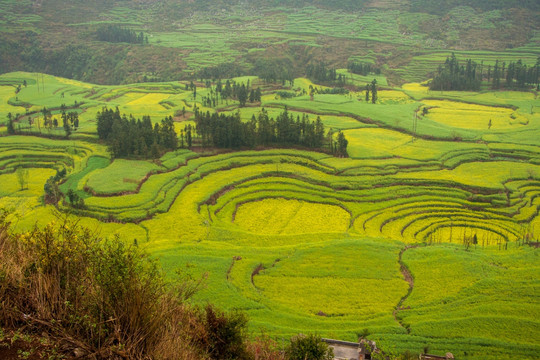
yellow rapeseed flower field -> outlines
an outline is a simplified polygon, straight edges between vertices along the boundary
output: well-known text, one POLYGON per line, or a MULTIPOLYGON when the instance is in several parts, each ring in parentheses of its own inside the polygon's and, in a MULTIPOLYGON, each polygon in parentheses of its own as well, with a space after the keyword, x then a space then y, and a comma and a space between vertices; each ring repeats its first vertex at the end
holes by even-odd
POLYGON ((451 101, 431 100, 424 100, 423 103, 429 110, 427 118, 437 122, 457 128, 481 130, 490 130, 508 129, 526 125, 528 122, 527 117, 510 108, 488 106, 451 101))
POLYGON ((236 214, 235 223, 244 228, 255 233, 276 234, 323 233, 328 232, 343 232, 347 231, 350 216, 346 211, 337 206, 321 204, 311 203, 303 201, 280 199, 266 199, 259 201, 251 202, 240 206, 236 214))
POLYGON ((150 105, 157 104, 162 101, 168 99, 170 96, 170 94, 154 93, 145 94, 135 93, 126 93, 125 96, 129 94, 137 94, 136 99, 133 100, 127 103, 127 105, 150 105))

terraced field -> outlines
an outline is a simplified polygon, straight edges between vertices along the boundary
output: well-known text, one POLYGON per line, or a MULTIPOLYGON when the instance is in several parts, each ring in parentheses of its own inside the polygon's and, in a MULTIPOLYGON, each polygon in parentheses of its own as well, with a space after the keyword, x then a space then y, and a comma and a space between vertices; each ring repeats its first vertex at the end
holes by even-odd
MULTIPOLYGON (((349 159, 299 149, 242 149, 234 152, 180 149, 154 161, 112 159, 95 135, 95 115, 103 106, 118 107, 136 117, 151 113, 155 123, 165 116, 175 116, 177 128, 182 128, 194 119, 177 112, 195 106, 209 111, 181 83, 137 84, 117 87, 96 86, 45 76, 45 91, 38 93, 30 81, 35 75, 15 73, 0 76, 3 83, 28 79, 29 85, 16 96, 30 113, 46 106, 58 109, 64 101, 81 111, 81 126, 68 141, 60 129, 51 132, 28 125, 26 116, 40 116, 39 112, 27 115, 19 120, 21 136, 0 136, 0 206, 14 208, 16 229, 26 230, 53 220, 56 208, 43 204, 43 188, 48 178, 64 167, 69 175, 59 188, 66 193, 71 189, 84 199, 84 209, 75 209, 60 201, 58 210, 78 216, 82 224, 98 230, 105 236, 121 236, 129 244, 135 242, 161 259, 164 269, 173 276, 176 270, 195 276, 207 273, 206 288, 196 295, 196 302, 210 299, 220 307, 243 310, 249 315, 252 332, 263 330, 277 338, 312 330, 328 337, 354 340, 365 327, 384 349, 420 352, 428 344, 435 354, 450 351, 460 358, 496 359, 506 355, 517 359, 533 359, 539 351, 538 250, 525 244, 525 240, 538 240, 540 235, 540 147, 535 139, 540 132, 536 93, 507 92, 505 97, 490 92, 463 94, 454 91, 435 96, 419 83, 382 91, 379 104, 366 104, 361 94, 308 96, 280 99, 266 89, 262 103, 240 109, 240 117, 247 121, 264 108, 275 115, 285 106, 295 115, 321 116, 326 126, 343 130, 349 141, 349 159), (20 191, 16 168, 30 168, 28 187, 20 191), (414 276, 412 292, 403 277, 401 260, 414 276), (430 108, 425 117, 420 115, 422 106, 430 108), (416 133, 411 125, 418 112, 416 133)), ((21 110, 12 104, 15 96, 8 93, 2 99, 1 116, 21 110)), ((237 112, 237 103, 217 104, 218 111, 237 112)), ((200 84, 197 91, 201 97, 211 91, 200 84)))

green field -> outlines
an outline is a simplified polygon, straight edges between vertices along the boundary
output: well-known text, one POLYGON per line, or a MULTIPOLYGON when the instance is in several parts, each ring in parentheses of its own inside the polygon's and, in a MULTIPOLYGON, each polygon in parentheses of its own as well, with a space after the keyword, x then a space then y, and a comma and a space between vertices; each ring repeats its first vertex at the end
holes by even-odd
MULTIPOLYGON (((96 142, 94 116, 103 106, 116 107, 137 117, 150 113, 154 122, 193 105, 203 108, 180 83, 102 87, 44 75, 44 91, 30 81, 37 75, 19 72, 0 76, 2 83, 27 81, 29 85, 16 96, 30 112, 76 102, 81 114, 81 127, 66 141, 61 128, 51 131, 29 124, 24 116, 15 124, 22 136, 0 136, 0 206, 15 209, 15 227, 21 231, 54 220, 52 205, 43 205, 43 185, 58 169, 66 168, 68 176, 59 188, 65 193, 71 188, 85 200, 85 209, 75 210, 80 222, 107 237, 118 235, 128 242, 136 241, 162 260, 163 268, 170 273, 178 269, 194 276, 208 273, 206 287, 195 296, 203 304, 208 298, 221 307, 247 312, 253 333, 263 330, 277 339, 308 331, 353 342, 365 327, 384 349, 420 351, 428 344, 435 354, 450 351, 460 358, 496 359, 501 353, 517 359, 532 359, 538 352, 538 281, 537 250, 522 243, 524 239, 538 240, 540 230, 540 147, 534 140, 540 132, 540 116, 536 111, 536 94, 516 92, 466 94, 452 91, 432 96, 419 84, 407 84, 400 89, 382 90, 377 104, 366 104, 361 93, 353 95, 319 95, 280 99, 267 92, 261 105, 239 109, 244 122, 264 109, 274 117, 286 106, 294 116, 320 117, 328 128, 345 130, 350 158, 340 159, 327 154, 291 149, 245 150, 220 154, 193 152, 185 149, 172 152, 155 161, 111 159, 105 147, 96 142), (401 250, 408 244, 421 244, 405 251, 402 257, 414 278, 413 290, 396 311, 399 302, 409 292, 398 262, 401 250), (21 191, 16 171, 20 167, 30 169, 27 187, 21 191), (418 119, 417 134, 412 129, 413 114, 425 105, 431 109, 418 119), (484 126, 492 118, 492 128, 484 126)), ((22 111, 12 104, 14 95, 6 91, 2 98, 1 116, 22 111)), ((178 129, 191 122, 190 116, 177 118, 178 129)), ((68 204, 60 202, 60 211, 74 211, 68 204)), ((226 111, 236 113, 236 102, 230 102, 226 111)), ((200 86, 198 92, 202 96, 211 90, 200 86)))
POLYGON ((539 359, 540 347, 540 273, 538 246, 540 239, 540 103, 537 82, 519 90, 502 77, 503 87, 492 89, 494 67, 521 61, 531 72, 540 59, 540 15, 534 1, 394 0, 330 1, 281 0, 173 1, 108 1, 92 2, 0 0, 0 209, 9 209, 12 230, 26 232, 68 215, 102 237, 137 245, 159 260, 167 276, 185 275, 206 280, 192 302, 245 313, 249 319, 249 337, 264 333, 281 343, 299 333, 315 333, 327 338, 355 341, 364 330, 387 353, 421 352, 427 346, 433 354, 453 353, 456 359, 539 359), (328 133, 318 152, 297 146, 228 149, 202 148, 203 139, 194 130, 193 147, 183 146, 150 160, 115 158, 97 134, 97 115, 104 108, 116 109, 133 120, 149 115, 154 127, 171 115, 177 133, 196 126, 196 112, 236 115, 246 124, 264 112, 276 119, 285 109, 298 124, 320 118, 328 133), (458 57, 462 75, 468 71, 466 59, 473 60, 480 91, 430 91, 429 81, 453 53, 458 57), (261 101, 249 101, 241 108, 239 98, 218 96, 218 79, 261 89, 261 101), (112 24, 148 37, 141 43, 105 41, 96 33, 112 24), (330 150, 340 130, 348 141, 348 157, 333 157, 330 150), (318 63, 337 73, 342 82, 320 79, 307 70, 318 63), (64 195, 56 205, 44 193, 61 170, 67 171, 56 189, 64 195), (62 123, 62 109, 79 115, 78 127, 68 136, 62 123), (351 62, 371 65, 373 71, 363 76, 348 71, 351 62), (366 101, 365 86, 376 79, 378 100, 366 101), (69 195, 81 199, 78 206, 70 205, 69 195), (13 119, 14 135, 8 133, 8 118, 13 119))
POLYGON ((491 90, 485 80, 478 92, 429 90, 426 81, 453 51, 463 62, 467 57, 492 68, 496 60, 534 65, 540 55, 540 38, 535 15, 521 11, 480 10, 465 6, 454 7, 443 16, 410 11, 413 1, 365 1, 360 11, 337 10, 330 5, 294 7, 221 2, 206 8, 198 2, 105 2, 97 8, 81 3, 76 6, 55 0, 43 8, 28 1, 0 0, 0 33, 10 39, 0 47, 0 208, 12 209, 12 227, 21 232, 57 220, 58 213, 68 214, 99 235, 137 244, 159 259, 170 277, 178 271, 193 277, 207 276, 204 288, 195 295, 194 302, 246 312, 252 337, 263 332, 280 341, 299 333, 317 333, 325 337, 355 341, 365 328, 384 351, 420 353, 427 345, 435 355, 451 352, 459 359, 537 359, 540 352, 540 271, 537 248, 527 244, 540 241, 540 107, 537 91, 491 90), (153 125, 172 115, 177 132, 195 124, 195 111, 235 115, 246 123, 264 111, 275 118, 286 108, 295 119, 320 117, 327 130, 343 132, 349 142, 347 159, 299 148, 244 148, 233 151, 200 148, 202 140, 195 133, 193 149, 178 149, 153 160, 113 158, 97 135, 96 116, 105 106, 137 119, 150 114, 153 125), (199 79, 198 70, 234 63, 234 82, 262 89, 262 99, 240 108, 236 99, 205 102, 217 94, 217 79, 199 79), (148 44, 115 44, 96 40, 95 31, 103 24, 119 24, 148 35, 148 44), (348 94, 324 94, 335 85, 306 78, 306 65, 322 60, 343 77, 348 94), (57 205, 45 204, 44 191, 47 181, 63 168, 68 174, 58 185, 65 195, 71 190, 85 202, 82 208, 74 208, 64 198, 57 205), (270 82, 258 77, 258 60, 283 61, 294 80, 270 82), (80 124, 68 138, 62 125, 61 108, 78 113, 80 124), (349 61, 368 63, 381 70, 364 76, 346 70, 349 61), (365 86, 376 78, 379 89, 376 104, 365 100, 365 86), (47 108, 59 126, 45 126, 43 108, 47 108), (14 118, 15 135, 7 135, 8 113, 14 118), (42 57, 58 63, 46 66, 36 61, 42 57), (53 17, 59 32, 49 31, 53 17), (58 19, 58 10, 70 15, 58 19), (188 86, 194 81, 196 96, 188 86))

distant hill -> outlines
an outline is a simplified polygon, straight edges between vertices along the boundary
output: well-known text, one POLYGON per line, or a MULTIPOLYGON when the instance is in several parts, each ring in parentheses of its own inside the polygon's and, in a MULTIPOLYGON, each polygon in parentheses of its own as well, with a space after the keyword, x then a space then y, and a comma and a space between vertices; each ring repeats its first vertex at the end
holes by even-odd
MULTIPOLYGON (((115 84, 145 81, 166 81, 195 78, 203 69, 206 74, 215 73, 216 68, 223 69, 221 77, 249 74, 256 75, 261 63, 287 64, 287 77, 304 76, 308 63, 323 62, 334 68, 345 68, 350 61, 360 61, 378 65, 392 84, 427 78, 436 68, 417 64, 418 57, 430 53, 454 51, 486 51, 499 52, 519 48, 519 53, 530 58, 540 55, 540 6, 537 1, 407 0, 394 1, 380 0, 256 0, 180 1, 126 0, 62 1, 0 0, 0 73, 15 71, 39 72, 102 84, 115 84)), ((514 53, 511 60, 519 60, 514 53)))
POLYGON ((512 9, 526 9, 534 11, 540 11, 540 2, 533 0, 411 0, 411 10, 417 12, 424 12, 434 14, 443 15, 453 8, 460 6, 468 6, 481 11, 501 10, 512 9))

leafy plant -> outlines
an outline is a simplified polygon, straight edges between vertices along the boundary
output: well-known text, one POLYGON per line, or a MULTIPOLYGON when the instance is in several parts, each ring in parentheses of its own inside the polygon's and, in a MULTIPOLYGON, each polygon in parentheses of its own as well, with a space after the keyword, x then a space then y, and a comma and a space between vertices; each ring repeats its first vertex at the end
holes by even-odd
POLYGON ((328 360, 333 359, 333 350, 324 342, 322 340, 320 336, 313 334, 305 335, 301 334, 292 338, 286 352, 288 355, 290 360, 328 360))

